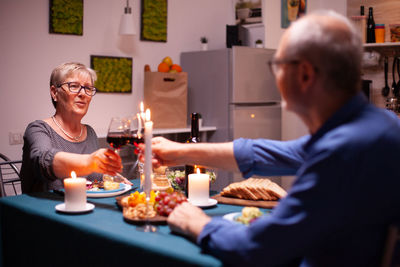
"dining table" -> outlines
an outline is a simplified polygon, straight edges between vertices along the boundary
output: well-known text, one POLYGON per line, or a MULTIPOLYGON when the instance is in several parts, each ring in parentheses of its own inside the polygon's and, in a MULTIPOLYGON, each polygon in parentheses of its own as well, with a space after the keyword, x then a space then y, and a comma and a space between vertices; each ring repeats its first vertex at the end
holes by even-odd
MULTIPOLYGON (((126 266, 224 266, 223 262, 214 256, 203 253, 202 249, 193 241, 181 235, 173 233, 166 224, 158 225, 158 232, 143 232, 138 230, 136 225, 124 219, 121 208, 117 204, 116 196, 108 197, 88 197, 87 202, 95 205, 94 209, 85 213, 74 214, 58 212, 54 207, 64 202, 64 196, 58 192, 49 191, 37 193, 23 194, 15 196, 0 198, 0 262, 1 266, 126 266)), ((214 206, 203 209, 205 213, 213 217, 240 212, 244 207, 219 203, 214 206)), ((124 193, 126 194, 136 191, 139 185, 139 179, 134 179, 132 191, 124 193)))

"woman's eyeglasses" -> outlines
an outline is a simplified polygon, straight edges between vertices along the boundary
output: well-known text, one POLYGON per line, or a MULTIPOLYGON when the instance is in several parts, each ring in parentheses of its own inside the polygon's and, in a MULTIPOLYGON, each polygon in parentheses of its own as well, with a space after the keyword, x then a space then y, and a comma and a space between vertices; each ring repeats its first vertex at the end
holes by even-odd
POLYGON ((97 90, 94 86, 83 86, 78 82, 67 82, 65 83, 60 84, 56 87, 61 87, 64 85, 68 85, 68 88, 71 93, 78 93, 82 90, 80 89, 84 89, 85 94, 86 94, 89 96, 93 96, 96 94, 97 90))

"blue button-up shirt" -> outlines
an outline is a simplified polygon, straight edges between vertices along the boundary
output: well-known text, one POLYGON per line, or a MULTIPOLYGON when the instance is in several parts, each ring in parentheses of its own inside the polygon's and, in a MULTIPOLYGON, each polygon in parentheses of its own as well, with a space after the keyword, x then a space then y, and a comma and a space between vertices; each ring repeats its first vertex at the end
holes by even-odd
POLYGON ((220 218, 214 218, 206 225, 197 241, 206 252, 216 255, 229 265, 240 266, 274 266, 292 263, 303 266, 378 266, 382 256, 382 250, 388 224, 400 218, 400 130, 400 120, 391 112, 377 108, 367 102, 364 96, 360 94, 353 98, 339 110, 313 135, 308 135, 293 141, 283 141, 238 139, 234 141, 234 154, 240 170, 246 178, 255 175, 296 175, 296 179, 288 194, 273 211, 270 216, 263 216, 248 227, 233 223, 220 218))

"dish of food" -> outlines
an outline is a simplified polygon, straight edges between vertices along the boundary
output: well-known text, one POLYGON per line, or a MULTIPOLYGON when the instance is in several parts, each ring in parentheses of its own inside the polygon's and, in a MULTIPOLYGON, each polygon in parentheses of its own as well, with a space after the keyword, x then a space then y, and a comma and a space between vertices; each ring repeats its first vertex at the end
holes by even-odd
POLYGON ((221 196, 226 197, 231 197, 241 199, 252 200, 256 201, 258 200, 271 201, 275 201, 280 199, 286 196, 286 191, 277 184, 266 178, 250 178, 240 182, 236 182, 229 185, 222 190, 221 196))
POLYGON ((236 212, 227 214, 223 216, 223 218, 232 221, 246 225, 250 224, 256 220, 264 214, 259 208, 255 207, 244 207, 241 212, 236 212))
POLYGON ((237 220, 235 219, 241 215, 241 212, 233 212, 231 213, 226 214, 223 216, 223 220, 224 219, 235 222, 240 223, 236 221, 237 220))
POLYGON ((136 192, 124 196, 120 196, 116 198, 118 206, 122 208, 124 220, 130 223, 139 224, 143 223, 147 220, 152 223, 159 224, 165 224, 168 216, 173 210, 177 205, 187 200, 185 196, 180 193, 176 192, 169 193, 167 192, 157 192, 151 191, 150 196, 149 203, 146 207, 146 195, 144 192, 140 192, 136 191, 136 192), (149 217, 150 218, 146 218, 146 211, 149 217))
POLYGON ((110 197, 119 195, 123 194, 132 189, 132 186, 130 185, 121 183, 119 188, 115 190, 106 190, 102 189, 95 191, 86 191, 86 193, 87 197, 96 198, 106 197, 110 197))
POLYGON ((125 189, 125 187, 123 183, 120 183, 116 185, 118 186, 109 187, 113 189, 109 189, 106 187, 101 188, 95 187, 87 190, 87 193, 95 193, 93 194, 102 193, 108 193, 121 191, 125 189))

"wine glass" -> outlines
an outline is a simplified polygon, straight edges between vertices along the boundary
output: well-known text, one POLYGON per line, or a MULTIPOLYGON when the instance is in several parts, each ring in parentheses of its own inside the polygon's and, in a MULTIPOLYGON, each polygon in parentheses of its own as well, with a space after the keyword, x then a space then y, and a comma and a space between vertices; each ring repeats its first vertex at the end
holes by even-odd
POLYGON ((127 119, 118 117, 113 117, 110 122, 106 139, 109 144, 114 150, 117 154, 119 154, 120 148, 125 145, 128 144, 129 140, 130 130, 130 126, 127 119))
MULTIPOLYGON (((127 118, 113 117, 110 122, 109 126, 106 140, 118 155, 120 152, 120 148, 125 145, 128 144, 129 140, 130 130, 130 123, 129 125, 127 118)), ((116 182, 122 182, 123 178, 122 180, 120 173, 115 176, 111 179, 116 182)), ((104 176, 103 179, 104 181, 104 176)))
MULTIPOLYGON (((134 116, 132 116, 127 119, 130 126, 130 132, 128 140, 129 145, 131 145, 135 147, 135 154, 137 154, 137 157, 135 162, 132 166, 128 173, 130 173, 137 167, 138 167, 139 177, 140 178, 143 173, 143 165, 144 164, 139 161, 139 156, 138 151, 136 148, 140 143, 144 143, 144 134, 143 123, 144 123, 140 115, 138 114, 134 116)), ((139 180, 141 181, 140 185, 142 190, 142 186, 143 180, 139 180)))

